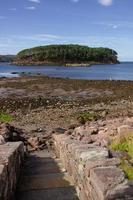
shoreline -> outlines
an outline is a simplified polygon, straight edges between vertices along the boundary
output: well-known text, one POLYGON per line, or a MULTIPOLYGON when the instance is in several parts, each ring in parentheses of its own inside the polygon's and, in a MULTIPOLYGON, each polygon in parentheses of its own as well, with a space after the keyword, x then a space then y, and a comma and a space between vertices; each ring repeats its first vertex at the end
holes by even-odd
POLYGON ((119 61, 115 63, 105 63, 95 62, 91 62, 75 63, 60 63, 52 62, 54 63, 46 62, 48 63, 44 62, 25 62, 27 61, 23 62, 18 62, 20 61, 16 62, 15 61, 11 63, 11 65, 22 66, 26 65, 27 66, 58 66, 63 67, 61 66, 68 67, 77 67, 75 66, 79 67, 83 67, 81 66, 86 67, 88 67, 94 65, 101 65, 106 64, 104 65, 109 64, 120 64, 120 63, 119 61))
POLYGON ((66 80, 85 81, 95 81, 93 82, 97 81, 101 82, 105 81, 109 82, 107 81, 112 82, 133 82, 133 80, 128 80, 116 79, 116 80, 111 78, 105 79, 83 79, 77 78, 61 77, 55 77, 50 76, 40 73, 35 73, 37 74, 30 72, 10 72, 12 73, 8 73, 7 72, 8 76, 0 76, 0 80, 3 79, 12 79, 27 78, 35 78, 40 77, 44 78, 57 79, 66 80))

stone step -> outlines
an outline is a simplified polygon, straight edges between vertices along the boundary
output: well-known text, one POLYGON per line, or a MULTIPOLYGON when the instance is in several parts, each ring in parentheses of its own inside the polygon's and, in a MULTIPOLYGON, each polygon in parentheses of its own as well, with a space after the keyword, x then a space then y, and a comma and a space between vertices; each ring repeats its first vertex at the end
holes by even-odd
POLYGON ((55 160, 51 158, 46 158, 48 159, 44 158, 39 159, 41 158, 34 158, 26 160, 23 166, 24 167, 28 167, 26 168, 31 167, 35 167, 39 165, 43 165, 41 166, 46 165, 44 166, 49 165, 61 165, 61 164, 60 160, 55 160))
POLYGON ((54 156, 53 152, 47 149, 46 149, 42 151, 38 151, 31 153, 30 152, 30 156, 36 156, 42 158, 40 157, 45 158, 46 158, 54 156))
POLYGON ((14 200, 78 200, 78 198, 76 194, 75 189, 72 187, 66 187, 64 188, 58 188, 42 190, 35 190, 24 192, 20 192, 17 194, 16 195, 16 199, 14 200))
POLYGON ((27 156, 27 157, 23 166, 23 167, 18 185, 16 195, 16 199, 14 200, 78 200, 71 177, 67 174, 60 160, 55 157, 54 156, 50 151, 46 150, 43 151, 35 152, 27 156))
POLYGON ((24 168, 22 171, 23 176, 27 176, 38 175, 43 175, 53 173, 58 173, 67 171, 63 168, 63 167, 61 163, 59 164, 58 162, 58 165, 54 163, 46 163, 43 165, 38 164, 40 163, 34 163, 36 164, 31 164, 25 167, 24 168))
POLYGON ((25 191, 36 190, 40 190, 54 188, 61 188, 66 187, 73 186, 73 183, 71 177, 66 173, 50 173, 52 174, 42 175, 27 176, 23 176, 21 179, 21 180, 18 185, 18 191, 25 191))

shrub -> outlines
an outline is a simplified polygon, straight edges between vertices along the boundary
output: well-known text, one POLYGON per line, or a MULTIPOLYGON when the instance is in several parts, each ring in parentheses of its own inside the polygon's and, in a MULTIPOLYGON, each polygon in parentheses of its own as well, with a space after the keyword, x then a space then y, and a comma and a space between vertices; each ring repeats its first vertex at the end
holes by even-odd
POLYGON ((88 112, 83 112, 85 113, 81 113, 78 117, 77 119, 78 119, 80 123, 84 124, 88 121, 96 120, 97 118, 96 114, 88 112))
POLYGON ((13 119, 11 115, 1 112, 0 113, 0 122, 9 122, 13 120, 11 119, 13 119))

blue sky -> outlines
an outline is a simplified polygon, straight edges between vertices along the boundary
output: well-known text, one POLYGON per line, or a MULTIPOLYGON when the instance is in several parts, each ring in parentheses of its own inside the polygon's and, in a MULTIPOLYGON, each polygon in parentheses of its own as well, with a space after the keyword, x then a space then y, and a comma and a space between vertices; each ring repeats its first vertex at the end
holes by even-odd
POLYGON ((120 61, 121 60, 129 61, 133 60, 133 11, 132 13, 133 5, 133 0, 0 0, 0 54, 15 54, 19 51, 23 49, 35 46, 49 44, 69 43, 73 43, 87 45, 92 47, 97 46, 109 47, 114 49, 118 52, 120 61))

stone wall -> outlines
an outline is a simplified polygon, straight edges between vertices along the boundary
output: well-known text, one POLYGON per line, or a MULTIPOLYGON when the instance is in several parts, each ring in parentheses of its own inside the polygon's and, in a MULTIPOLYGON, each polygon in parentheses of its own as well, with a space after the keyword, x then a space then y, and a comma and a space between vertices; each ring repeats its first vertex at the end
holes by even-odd
POLYGON ((22 161, 24 157, 24 148, 23 143, 19 142, 15 142, 13 143, 7 143, 3 145, 0 145, 0 200, 11 200, 13 196, 14 190, 15 192, 16 185, 20 170, 20 166, 22 161))
POLYGON ((72 177, 80 200, 118 200, 122 199, 129 200, 133 200, 133 184, 126 179, 124 172, 119 167, 121 161, 117 158, 110 158, 108 150, 106 147, 97 146, 94 144, 85 144, 80 141, 73 139, 69 136, 65 134, 61 135, 53 134, 54 144, 54 149, 58 158, 59 156, 65 168, 72 177))

